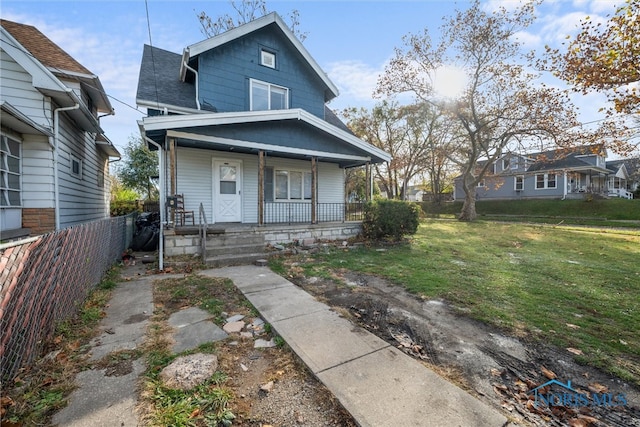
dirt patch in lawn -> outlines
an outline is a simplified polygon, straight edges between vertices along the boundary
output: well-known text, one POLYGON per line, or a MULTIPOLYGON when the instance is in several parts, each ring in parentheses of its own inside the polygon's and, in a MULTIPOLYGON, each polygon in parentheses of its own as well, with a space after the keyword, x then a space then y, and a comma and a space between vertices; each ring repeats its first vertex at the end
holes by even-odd
POLYGON ((435 371, 494 406, 498 407, 515 422, 526 425, 574 426, 640 426, 640 391, 631 385, 598 370, 575 362, 570 351, 557 349, 539 342, 529 342, 521 338, 509 336, 480 322, 475 321, 442 301, 422 299, 378 277, 343 270, 334 272, 336 280, 299 276, 291 278, 295 283, 353 321, 417 359, 422 361, 435 371), (547 406, 540 398, 552 395, 554 404, 547 406), (542 388, 535 389, 552 380, 559 382, 542 388))

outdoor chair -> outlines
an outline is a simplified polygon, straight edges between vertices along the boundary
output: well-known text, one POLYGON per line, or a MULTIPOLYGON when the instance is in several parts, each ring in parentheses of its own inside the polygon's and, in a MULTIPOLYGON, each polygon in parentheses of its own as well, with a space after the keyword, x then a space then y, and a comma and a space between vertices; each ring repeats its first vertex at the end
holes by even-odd
POLYGON ((184 226, 189 219, 190 218, 192 225, 195 225, 195 218, 193 210, 185 210, 184 203, 184 198, 183 194, 175 194, 176 203, 174 212, 175 216, 175 221, 176 225, 184 226))

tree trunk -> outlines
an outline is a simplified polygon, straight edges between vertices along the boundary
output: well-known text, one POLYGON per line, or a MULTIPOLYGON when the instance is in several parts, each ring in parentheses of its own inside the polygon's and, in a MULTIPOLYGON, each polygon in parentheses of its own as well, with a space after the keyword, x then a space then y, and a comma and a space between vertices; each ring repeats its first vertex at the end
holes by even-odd
POLYGON ((472 221, 477 218, 476 207, 476 198, 475 200, 476 192, 475 187, 466 188, 465 185, 465 197, 462 209, 460 214, 458 218, 461 221, 472 221))

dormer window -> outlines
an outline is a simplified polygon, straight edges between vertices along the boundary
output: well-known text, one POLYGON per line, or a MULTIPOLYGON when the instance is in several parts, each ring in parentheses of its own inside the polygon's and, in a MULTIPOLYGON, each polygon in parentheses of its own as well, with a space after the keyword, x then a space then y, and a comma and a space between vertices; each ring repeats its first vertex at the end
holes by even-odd
POLYGON ((271 68, 275 68, 275 62, 276 58, 274 53, 265 50, 261 50, 261 65, 271 68))
POLYGON ((271 110, 277 110, 288 109, 288 99, 289 97, 287 88, 251 79, 250 81, 251 91, 251 102, 250 111, 271 110))

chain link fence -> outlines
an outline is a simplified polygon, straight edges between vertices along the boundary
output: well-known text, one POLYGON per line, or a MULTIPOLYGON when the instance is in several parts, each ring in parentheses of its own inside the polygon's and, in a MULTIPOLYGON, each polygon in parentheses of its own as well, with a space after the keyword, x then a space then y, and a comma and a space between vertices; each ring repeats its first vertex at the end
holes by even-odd
POLYGON ((42 345, 53 333, 58 323, 75 315, 90 291, 99 283, 106 272, 128 247, 133 236, 135 224, 135 214, 81 224, 56 232, 9 244, 0 246, 0 379, 3 383, 13 377, 19 368, 33 361, 39 354, 42 345))

